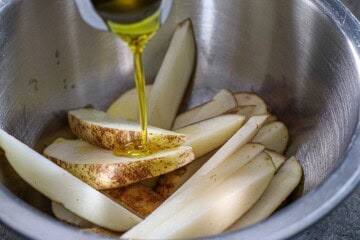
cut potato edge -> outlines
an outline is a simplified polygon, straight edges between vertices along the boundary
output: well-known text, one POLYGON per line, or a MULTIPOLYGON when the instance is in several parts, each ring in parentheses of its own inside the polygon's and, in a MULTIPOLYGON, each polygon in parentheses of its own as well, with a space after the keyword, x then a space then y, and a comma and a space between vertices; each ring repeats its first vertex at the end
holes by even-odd
POLYGON ((149 100, 148 115, 149 124, 166 129, 171 129, 179 107, 183 99, 184 94, 191 79, 191 77, 195 67, 196 55, 196 43, 191 20, 189 19, 177 25, 168 49, 154 82, 149 100), (173 69, 182 69, 177 71, 173 69))
POLYGON ((77 215, 97 225, 116 231, 125 231, 138 223, 142 220, 104 195, 100 193, 55 164, 50 161, 13 137, 4 131, 0 129, 0 145, 4 150, 8 160, 16 172, 28 183, 51 200, 62 204, 77 215), (64 188, 65 185, 69 187, 64 188), (92 211, 87 210, 92 209, 92 211))
POLYGON ((279 153, 284 153, 289 141, 289 132, 285 124, 279 121, 275 121, 275 122, 270 123, 262 127, 254 138, 253 141, 254 142, 260 143, 264 145, 269 149, 275 151, 279 153))
POLYGON ((141 158, 116 157, 110 150, 102 149, 80 140, 62 140, 53 143, 44 150, 44 155, 50 159, 55 163, 83 181, 95 188, 102 190, 123 187, 147 178, 151 178, 171 171, 181 167, 195 159, 192 148, 188 146, 182 146, 172 149, 166 150, 141 158))
MULTIPOLYGON (((117 147, 132 142, 136 142, 141 140, 142 133, 139 124, 135 122, 131 122, 118 118, 113 118, 101 111, 94 109, 86 109, 84 108, 75 110, 69 111, 68 115, 69 125, 73 133, 78 137, 93 145, 112 150, 117 147)), ((186 139, 184 135, 163 129, 150 126, 148 126, 148 142, 155 145, 160 149, 166 149, 176 147, 182 145, 186 139)))
POLYGON ((212 100, 196 107, 189 110, 178 115, 175 119, 172 129, 178 129, 185 126, 208 119, 221 115, 236 107, 237 103, 235 98, 231 92, 225 89, 222 89, 214 96, 212 100))
POLYGON ((256 94, 252 93, 241 92, 239 93, 234 93, 234 95, 236 99, 239 106, 248 105, 255 105, 256 107, 252 114, 255 115, 260 115, 267 114, 269 113, 268 108, 266 103, 261 97, 256 94))
POLYGON ((51 208, 53 213, 56 218, 62 221, 75 226, 82 228, 91 228, 96 226, 94 224, 79 216, 75 214, 69 210, 65 208, 62 204, 52 201, 51 204, 51 208))
MULTIPOLYGON (((215 180, 212 176, 217 175, 216 183, 230 175, 248 162, 265 148, 259 144, 252 144, 245 144, 236 151, 235 151, 234 156, 230 155, 229 160, 224 164, 220 164, 226 160, 224 159, 216 165, 212 163, 213 168, 207 169, 201 173, 201 169, 212 160, 214 156, 204 165, 187 181, 173 194, 158 208, 143 221, 129 231, 126 237, 135 237, 142 236, 163 222, 175 213, 181 209, 184 204, 193 200, 197 194, 215 186, 214 181, 215 180), (238 157, 235 155, 238 154, 238 157), (196 182, 196 184, 192 183, 196 182)), ((214 160, 218 161, 220 160, 216 159, 214 160)))
POLYGON ((302 175, 302 170, 301 166, 294 157, 289 158, 275 175, 270 184, 262 196, 256 204, 243 216, 230 227, 227 231, 231 231, 243 228, 256 223, 266 218, 272 214, 285 200, 298 185, 301 179, 302 175))
POLYGON ((167 198, 172 194, 180 187, 199 169, 200 169, 203 164, 210 159, 213 154, 213 152, 195 160, 189 164, 183 167, 169 173, 160 176, 154 190, 164 197, 167 198))
POLYGON ((245 121, 245 117, 237 115, 232 115, 228 114, 205 120, 179 129, 174 132, 180 133, 186 136, 187 138, 184 145, 192 147, 196 158, 198 158, 216 149, 222 145, 240 129, 245 121))
POLYGON ((200 237, 220 233, 228 227, 258 200, 270 182, 275 171, 271 158, 266 153, 261 153, 252 160, 229 176, 216 186, 208 189, 204 192, 198 192, 195 198, 187 201, 182 209, 155 227, 148 231, 143 235, 139 232, 132 232, 132 229, 122 237, 127 238, 147 238, 154 239, 163 238, 172 239, 177 238, 200 237), (240 186, 235 189, 234 186, 240 186))

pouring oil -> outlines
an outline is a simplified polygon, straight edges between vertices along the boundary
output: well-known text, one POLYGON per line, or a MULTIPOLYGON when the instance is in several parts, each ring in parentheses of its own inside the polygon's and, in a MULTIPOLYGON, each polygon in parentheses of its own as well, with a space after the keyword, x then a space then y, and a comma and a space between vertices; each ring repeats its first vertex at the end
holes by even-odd
POLYGON ((134 68, 134 78, 137 90, 139 101, 139 105, 141 132, 141 139, 130 142, 122 146, 117 146, 113 151, 116 156, 140 157, 145 156, 160 150, 158 146, 148 141, 147 136, 147 109, 145 87, 145 80, 142 63, 142 53, 147 43, 155 34, 160 27, 160 5, 161 1, 157 0, 92 0, 93 5, 99 14, 105 21, 111 32, 116 34, 127 43, 133 54, 134 68))

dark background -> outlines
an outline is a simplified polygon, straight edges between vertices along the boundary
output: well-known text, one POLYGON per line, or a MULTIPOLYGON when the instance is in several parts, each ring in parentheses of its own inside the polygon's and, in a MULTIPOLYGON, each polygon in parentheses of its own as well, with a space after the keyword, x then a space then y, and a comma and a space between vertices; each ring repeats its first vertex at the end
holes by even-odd
MULTIPOLYGON (((345 240, 349 239, 354 240, 360 239, 360 187, 358 187, 352 195, 345 201, 341 204, 330 214, 319 222, 293 238, 295 240, 345 240)), ((7 240, 19 240, 23 238, 5 226, 0 223, 0 239, 7 240)), ((360 19, 360 0, 342 0, 353 12, 360 19)))

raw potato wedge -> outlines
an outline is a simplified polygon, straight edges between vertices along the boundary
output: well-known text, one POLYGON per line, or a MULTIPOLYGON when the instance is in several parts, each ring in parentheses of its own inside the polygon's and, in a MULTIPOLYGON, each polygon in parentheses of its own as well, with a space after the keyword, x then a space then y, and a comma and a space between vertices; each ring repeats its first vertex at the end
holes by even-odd
POLYGON ((215 169, 229 157, 244 145, 252 140, 262 126, 266 119, 267 119, 268 115, 261 115, 257 116, 254 116, 249 119, 227 142, 218 150, 206 164, 199 170, 202 170, 196 173, 200 176, 208 174, 210 172, 215 169))
POLYGON ((212 100, 204 104, 189 110, 177 116, 174 122, 172 129, 176 129, 198 122, 218 116, 223 114, 236 107, 237 107, 237 103, 235 98, 231 92, 223 88, 218 94, 216 94, 212 100))
POLYGON ((196 55, 196 46, 194 34, 191 21, 187 20, 177 26, 171 42, 155 80, 150 95, 148 109, 148 114, 149 124, 166 129, 170 130, 181 103, 188 84, 195 67, 196 55))
MULTIPOLYGON (((123 94, 114 102, 111 105, 108 109, 106 113, 110 116, 116 118, 120 118, 124 119, 128 121, 138 121, 139 119, 139 102, 138 97, 137 90, 138 89, 134 88, 127 91, 123 94)), ((146 85, 146 98, 148 101, 152 86, 152 85, 146 85)))
POLYGON ((264 124, 264 126, 268 124, 272 123, 278 120, 276 116, 272 114, 270 114, 268 118, 264 124))
POLYGON ((159 177, 157 184, 155 188, 155 191, 164 197, 167 198, 172 194, 180 187, 199 169, 200 169, 205 162, 210 159, 213 154, 214 153, 210 153, 200 158, 195 160, 189 164, 185 166, 163 175, 159 177))
MULTIPOLYGON (((164 197, 141 184, 137 183, 121 188, 100 191, 111 199, 123 206, 138 216, 143 218, 150 214, 156 208, 164 201, 164 197)), ((52 201, 52 210, 55 216, 60 220, 73 225, 77 226, 81 228, 90 228, 95 227, 95 225, 80 217, 68 210, 61 204, 52 201)))
POLYGON ((162 223, 144 235, 133 235, 133 238, 160 239, 180 239, 206 236, 221 233, 233 223, 251 207, 261 196, 269 184, 275 171, 271 158, 266 153, 261 153, 251 161, 228 177, 215 187, 199 195, 194 199, 186 204, 182 209, 162 223))
POLYGON ((175 132, 187 136, 187 138, 184 145, 192 147, 196 158, 198 158, 216 149, 222 145, 234 135, 238 131, 245 121, 245 117, 238 115, 231 115, 229 114, 220 116, 200 122, 175 130, 175 132))
POLYGON ((123 237, 126 238, 146 238, 147 234, 148 233, 171 217, 193 201, 202 193, 214 187, 227 177, 231 175, 265 149, 261 144, 245 144, 229 156, 228 156, 215 166, 214 157, 214 156, 210 159, 184 184, 150 215, 139 224, 126 233, 123 237), (209 166, 205 168, 206 164, 209 166), (209 165, 214 166, 210 168, 209 165))
POLYGON ((302 175, 302 169, 300 165, 294 157, 290 157, 275 175, 270 184, 264 193, 256 204, 244 215, 229 228, 228 231, 232 231, 238 229, 254 224, 266 218, 272 214, 291 193, 295 189, 299 183, 301 179, 302 175))
POLYGON ((268 124, 262 127, 252 141, 255 142, 263 144, 268 149, 273 150, 279 153, 283 153, 285 150, 287 146, 289 139, 289 133, 287 128, 285 124, 281 122, 277 121, 268 124))
POLYGON ((268 154, 269 154, 270 158, 271 157, 273 162, 276 169, 277 171, 280 168, 285 161, 286 159, 286 157, 276 152, 271 150, 265 149, 264 152, 268 154))
MULTIPOLYGON (((188 136, 187 140, 184 145, 192 146, 196 159, 216 149, 225 143, 242 125, 245 119, 243 116, 231 115, 224 115, 210 119, 176 130, 176 132, 182 133, 188 136)), ((167 174, 160 176, 155 190, 165 197, 169 196, 196 172, 209 158, 209 155, 204 158, 200 158, 185 166, 167 174)))
POLYGON ((139 224, 126 233, 125 233, 124 238, 130 238, 142 236, 146 236, 146 233, 160 224, 182 208, 186 202, 191 201, 195 195, 213 186, 214 182, 212 176, 216 175, 219 176, 216 180, 220 180, 231 174, 248 161, 254 156, 263 151, 264 147, 258 144, 245 144, 248 142, 254 137, 265 121, 268 115, 263 116, 255 116, 251 118, 235 133, 233 137, 226 142, 197 172, 160 206, 151 214, 139 224), (231 160, 232 155, 236 157, 236 161, 228 161, 231 160), (241 162, 237 157, 238 155, 242 160, 241 162))
POLYGON ((104 190, 101 192, 109 197, 137 215, 143 218, 147 216, 159 206, 165 199, 159 194, 155 192, 143 185, 138 183, 136 183, 129 186, 117 189, 104 190))
POLYGON ((78 216, 65 208, 62 204, 52 201, 51 204, 52 211, 55 217, 60 220, 69 224, 82 228, 90 228, 95 227, 95 225, 81 217, 78 216))
MULTIPOLYGON (((199 159, 197 159, 189 164, 183 167, 159 177, 157 184, 154 190, 159 193, 163 196, 167 198, 173 193, 183 184, 210 158, 211 155, 207 155, 199 159)), ((266 149, 264 152, 270 155, 277 170, 283 163, 286 159, 284 156, 271 150, 266 149)))
MULTIPOLYGON (((113 118, 105 114, 104 112, 93 109, 79 109, 68 112, 68 116, 69 124, 71 129, 75 135, 89 143, 107 149, 114 149, 116 146, 123 145, 130 142, 141 140, 141 130, 138 123, 126 121, 119 118, 113 118)), ((182 145, 186 139, 185 135, 149 126, 148 129, 148 141, 154 143, 162 149, 167 149, 176 147, 182 145)))
POLYGON ((5 152, 8 160, 16 172, 28 183, 37 190, 49 198, 49 199, 62 204, 68 209, 77 215, 97 225, 116 231, 125 231, 132 227, 141 221, 139 217, 129 211, 69 173, 8 134, 4 131, 0 129, 0 145, 5 152))
POLYGON ((255 105, 256 107, 253 112, 252 115, 257 115, 268 114, 268 111, 267 106, 265 102, 262 98, 255 94, 251 93, 236 93, 234 95, 237 101, 238 106, 255 105))
POLYGON ((238 115, 242 115, 246 117, 246 119, 249 119, 252 115, 253 117, 253 113, 256 107, 255 105, 245 105, 241 106, 238 106, 234 108, 229 110, 227 113, 238 114, 238 115))
POLYGON ((174 149, 164 150, 148 156, 140 158, 117 157, 111 151, 94 146, 81 140, 62 140, 56 141, 44 150, 44 155, 61 167, 67 170, 72 174, 96 189, 108 189, 122 187, 138 181, 160 175, 174 170, 185 165, 194 159, 194 155, 190 146, 182 146, 174 149))

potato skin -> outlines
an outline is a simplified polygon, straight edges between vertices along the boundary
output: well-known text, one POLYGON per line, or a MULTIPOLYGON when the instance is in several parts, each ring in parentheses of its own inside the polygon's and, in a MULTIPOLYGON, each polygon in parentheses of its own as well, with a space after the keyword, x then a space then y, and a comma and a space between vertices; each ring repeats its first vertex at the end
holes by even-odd
POLYGON ((142 161, 136 161, 124 163, 113 163, 91 164, 77 164, 71 163, 45 155, 49 159, 72 174, 96 189, 101 190, 117 188, 125 186, 139 181, 145 179, 161 175, 181 167, 192 161, 195 157, 191 147, 190 147, 180 150, 175 154, 170 157, 167 156, 155 158, 149 158, 142 161))
POLYGON ((112 199, 128 209, 140 217, 145 218, 155 210, 165 199, 164 197, 143 185, 139 183, 136 183, 122 188, 116 189, 105 190, 101 192, 106 195, 112 199))
MULTIPOLYGON (((141 131, 136 131, 108 128, 92 124, 89 123, 78 118, 69 112, 68 117, 69 124, 70 128, 75 135, 81 139, 89 143, 105 149, 114 149, 116 146, 123 145, 132 141, 141 140, 141 131)), ((157 145, 159 149, 167 149, 176 147, 181 145, 186 141, 186 136, 181 134, 155 134, 148 131, 148 141, 152 143, 153 145, 157 145)))

